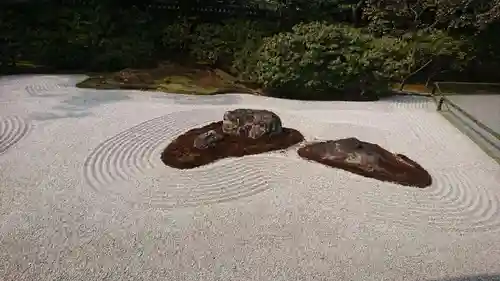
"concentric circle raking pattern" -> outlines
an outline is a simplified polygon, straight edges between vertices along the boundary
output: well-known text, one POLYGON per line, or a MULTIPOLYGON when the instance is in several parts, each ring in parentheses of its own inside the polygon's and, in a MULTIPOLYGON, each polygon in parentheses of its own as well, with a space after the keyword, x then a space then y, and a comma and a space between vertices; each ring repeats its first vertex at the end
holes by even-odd
MULTIPOLYGON (((474 162, 476 152, 471 147, 470 141, 438 115, 430 115, 424 111, 394 112, 394 116, 379 114, 377 119, 367 119, 366 124, 379 123, 392 126, 393 130, 368 130, 354 124, 348 127, 344 125, 315 123, 315 126, 327 128, 325 136, 329 139, 339 137, 340 133, 335 132, 336 127, 342 134, 342 138, 348 134, 372 141, 381 145, 392 152, 405 154, 427 169, 433 178, 433 184, 429 187, 422 189, 400 186, 395 184, 380 182, 376 180, 353 176, 353 180, 361 183, 363 200, 367 202, 371 209, 367 216, 389 222, 407 226, 412 228, 418 225, 424 225, 444 231, 473 232, 495 231, 500 230, 500 201, 498 189, 500 183, 490 170, 484 169, 480 164, 474 162), (434 126, 442 123, 442 126, 434 126)), ((363 120, 361 112, 343 112, 339 119, 345 122, 361 123, 363 120)))
MULTIPOLYGON (((184 171, 168 169, 161 175, 156 178, 156 184, 143 186, 148 189, 141 192, 140 196, 136 196, 130 200, 148 207, 165 208, 182 207, 223 202, 250 196, 270 188, 268 184, 271 178, 270 170, 275 167, 276 159, 272 157, 267 157, 263 155, 241 157, 222 160, 206 166, 184 171), (153 190, 149 189, 153 186, 153 190)), ((136 185, 131 188, 137 188, 136 185)))
POLYGON ((190 170, 177 170, 163 165, 160 160, 160 154, 167 144, 178 135, 192 128, 200 126, 213 121, 220 120, 224 111, 210 109, 177 112, 159 117, 142 123, 123 132, 107 140, 97 147, 87 158, 84 165, 84 176, 89 185, 97 192, 128 199, 132 203, 164 208, 211 203, 230 200, 253 194, 266 188, 266 177, 261 171, 274 165, 265 159, 253 156, 236 159, 225 160, 209 165, 190 170), (145 170, 157 167, 154 172, 156 185, 141 185, 140 181, 144 179, 145 170), (124 184, 113 184, 120 181, 124 184))
POLYGON ((26 135, 29 130, 29 124, 23 118, 16 116, 9 116, 7 117, 0 117, 0 154, 4 153, 8 149, 22 139, 26 135))
POLYGON ((133 175, 153 166, 153 157, 159 157, 157 154, 161 153, 161 144, 166 144, 176 136, 191 128, 207 123, 207 121, 220 119, 221 113, 214 110, 192 110, 173 113, 152 119, 126 130, 119 134, 110 138, 97 147, 87 158, 85 162, 85 175, 90 185, 97 189, 118 180, 129 180, 133 175), (199 120, 204 117, 203 121, 199 120))
MULTIPOLYGON (((500 215, 499 196, 493 192, 495 185, 493 181, 488 185, 477 184, 472 180, 474 171, 461 171, 457 169, 445 169, 438 171, 433 171, 434 182, 431 187, 421 190, 398 187, 394 188, 392 193, 383 197, 376 193, 366 193, 366 197, 374 205, 374 210, 371 215, 378 218, 388 220, 405 225, 414 224, 427 224, 445 231, 474 232, 500 230, 500 215)), ((481 174, 480 170, 475 172, 476 175, 481 174)))

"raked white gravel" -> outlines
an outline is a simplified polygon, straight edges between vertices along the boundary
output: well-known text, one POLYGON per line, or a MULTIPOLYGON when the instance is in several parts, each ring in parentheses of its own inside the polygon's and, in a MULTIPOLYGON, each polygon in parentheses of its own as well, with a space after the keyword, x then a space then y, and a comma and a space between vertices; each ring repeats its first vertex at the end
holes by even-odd
POLYGON ((207 97, 198 97, 138 91, 97 91, 73 87, 85 76, 33 75, 0 77, 0 281, 38 280, 146 280, 229 280, 233 281, 256 280, 441 280, 445 278, 500 273, 500 166, 435 111, 435 105, 427 98, 401 97, 375 102, 304 102, 235 94, 207 97), (353 136, 382 145, 392 151, 405 154, 419 163, 432 174, 435 183, 429 188, 419 189, 381 182, 299 159, 295 147, 284 151, 221 161, 191 170, 178 171, 164 166, 159 157, 161 150, 176 136, 186 130, 221 118, 225 110, 240 108, 268 108, 280 114, 285 126, 300 130, 309 141, 353 136))

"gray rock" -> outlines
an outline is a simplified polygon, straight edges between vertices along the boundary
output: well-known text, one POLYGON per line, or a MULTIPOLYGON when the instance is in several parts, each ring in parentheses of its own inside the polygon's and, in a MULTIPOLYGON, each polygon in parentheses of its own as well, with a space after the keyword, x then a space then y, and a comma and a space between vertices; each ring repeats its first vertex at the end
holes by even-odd
POLYGON ((218 133, 214 130, 209 131, 199 135, 195 138, 193 146, 198 149, 207 149, 207 148, 215 146, 217 142, 218 142, 224 138, 224 136, 218 133))
POLYGON ((253 139, 257 139, 265 135, 270 135, 282 133, 282 123, 280 118, 274 113, 267 110, 245 109, 237 109, 235 110, 229 111, 224 114, 222 129, 224 134, 251 138, 253 139))

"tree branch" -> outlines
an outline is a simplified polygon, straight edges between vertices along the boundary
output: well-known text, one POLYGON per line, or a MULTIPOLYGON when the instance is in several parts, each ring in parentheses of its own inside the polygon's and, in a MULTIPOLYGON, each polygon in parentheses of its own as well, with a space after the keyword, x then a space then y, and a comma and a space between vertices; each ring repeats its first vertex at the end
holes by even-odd
POLYGON ((400 90, 402 91, 407 80, 412 76, 416 74, 426 67, 432 62, 433 62, 434 58, 431 58, 430 60, 426 62, 426 63, 416 70, 408 75, 408 76, 404 78, 400 84, 400 90))

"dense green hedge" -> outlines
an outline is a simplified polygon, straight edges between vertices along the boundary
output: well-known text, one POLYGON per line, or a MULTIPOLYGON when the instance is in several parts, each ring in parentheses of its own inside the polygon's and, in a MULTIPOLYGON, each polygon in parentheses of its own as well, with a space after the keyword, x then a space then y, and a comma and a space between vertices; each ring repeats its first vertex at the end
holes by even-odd
POLYGON ((460 42, 440 32, 425 34, 418 34, 412 38, 387 36, 377 37, 361 29, 346 25, 311 22, 313 23, 295 25, 291 32, 284 32, 265 38, 262 47, 255 53, 256 63, 254 78, 259 82, 279 96, 310 99, 346 99, 361 98, 372 99, 389 93, 390 85, 416 73, 425 65, 431 65, 452 67, 451 63, 445 64, 448 59, 458 69, 466 63, 460 42))
POLYGON ((252 49, 252 46, 259 45, 263 38, 268 35, 273 33, 275 26, 261 22, 245 20, 229 20, 219 24, 207 23, 197 25, 190 36, 190 44, 189 49, 191 57, 197 60, 224 67, 233 66, 233 62, 236 68, 245 68, 245 62, 242 61, 242 51, 252 49))
MULTIPOLYGON (((404 81, 422 72, 425 79, 442 73, 443 69, 451 69, 458 73, 472 64, 480 65, 471 58, 481 57, 485 61, 489 60, 487 54, 498 45, 481 44, 481 48, 475 46, 476 42, 463 35, 457 36, 441 30, 430 28, 389 33, 374 32, 369 24, 366 29, 344 22, 300 22, 294 25, 263 19, 258 20, 249 18, 208 20, 202 16, 198 17, 151 11, 146 7, 126 6, 113 6, 106 2, 95 1, 93 5, 77 6, 35 5, 28 10, 21 6, 0 10, 0 67, 7 67, 15 62, 24 60, 58 69, 76 69, 98 71, 115 70, 127 67, 145 67, 156 63, 161 60, 192 60, 205 62, 237 74, 240 78, 258 83, 277 96, 312 99, 339 99, 353 96, 372 98, 386 94, 390 83, 404 81)), ((323 10, 321 18, 328 18, 328 1, 316 1, 311 9, 323 10)), ((302 11, 310 6, 297 2, 302 11)), ((295 12, 297 18, 305 18, 300 12, 295 12)))
POLYGON ((358 30, 347 26, 326 24, 318 22, 296 25, 291 32, 283 32, 271 37, 266 38, 259 52, 256 70, 258 81, 271 90, 281 96, 289 96, 299 98, 311 98, 316 99, 329 97, 334 99, 347 92, 358 91, 364 94, 372 94, 381 78, 373 74, 374 62, 367 60, 366 53, 373 38, 364 34, 358 30))

